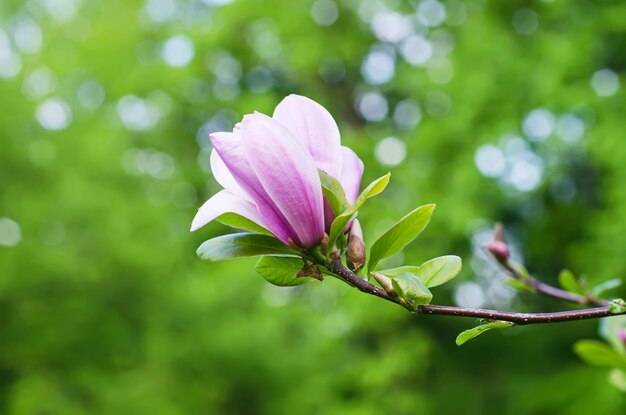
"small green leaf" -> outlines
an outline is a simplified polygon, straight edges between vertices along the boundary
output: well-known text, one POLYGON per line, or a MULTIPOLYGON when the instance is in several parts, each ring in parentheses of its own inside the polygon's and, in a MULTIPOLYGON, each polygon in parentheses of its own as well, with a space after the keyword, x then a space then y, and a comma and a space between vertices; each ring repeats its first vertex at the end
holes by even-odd
POLYGON ((535 291, 532 287, 517 279, 512 277, 507 277, 504 281, 506 284, 517 290, 524 292, 529 292, 534 293, 535 291))
POLYGON ((606 344, 606 343, 594 340, 580 340, 574 344, 574 352, 583 360, 592 365, 610 367, 626 367, 626 358, 618 353, 606 344))
POLYGON ((622 285, 622 279, 610 279, 603 282, 595 286, 592 290, 592 294, 597 297, 601 296, 601 295, 607 291, 609 291, 619 287, 622 285))
POLYGON ((495 321, 466 330, 459 334, 456 339, 456 344, 459 346, 491 329, 497 329, 508 328, 514 326, 515 324, 510 322, 502 321, 495 321))
POLYGON ((318 169, 318 171, 322 187, 322 190, 332 209, 336 217, 350 207, 350 205, 345 196, 344 190, 341 184, 337 179, 318 169))
POLYGON ((509 260, 509 264, 512 268, 516 270, 519 275, 524 279, 526 279, 530 276, 528 271, 524 265, 515 261, 511 260, 509 260))
POLYGON ((256 272, 260 274, 264 279, 273 284, 279 286, 295 286, 304 284, 313 280, 313 278, 303 277, 296 277, 296 274, 304 267, 304 261, 300 258, 295 257, 273 256, 263 256, 257 263, 255 267, 256 272))
POLYGON ((434 204, 429 204, 418 208, 406 215, 395 224, 372 245, 368 266, 368 270, 374 270, 379 261, 385 258, 392 256, 401 251, 404 247, 418 236, 428 224, 435 206, 434 204))
POLYGON ((225 225, 235 228, 245 230, 250 232, 273 236, 268 230, 264 228, 252 221, 244 217, 234 213, 225 213, 216 218, 216 220, 225 225))
POLYGON ((609 375, 609 383, 616 388, 622 392, 626 392, 626 371, 618 369, 612 369, 609 375))
POLYGON ((419 266, 404 266, 396 268, 379 271, 383 275, 394 277, 402 273, 407 272, 411 273, 418 277, 427 287, 431 288, 441 285, 457 276, 461 269, 462 265, 462 260, 457 256, 448 255, 435 258, 428 261, 419 266))
POLYGON ((209 261, 217 261, 242 257, 275 254, 288 254, 297 255, 297 253, 283 244, 275 237, 251 233, 238 233, 225 235, 210 239, 201 244, 196 253, 201 259, 209 261))
POLYGON ((558 279, 560 284, 562 288, 570 292, 578 294, 583 295, 585 294, 585 290, 579 283, 574 275, 570 270, 564 269, 559 275, 558 279))
POLYGON ((401 297, 415 301, 418 305, 429 304, 433 297, 432 294, 426 285, 417 277, 413 274, 408 272, 403 272, 392 279, 392 285, 397 294, 401 297))
POLYGON ((623 299, 619 298, 615 299, 614 299, 609 302, 609 310, 611 314, 622 314, 626 313, 626 303, 623 299))
POLYGON ((388 184, 391 173, 387 173, 386 175, 376 180, 366 187, 356 200, 354 204, 347 209, 340 215, 337 215, 331 226, 329 237, 329 247, 332 247, 343 232, 346 226, 350 220, 367 199, 376 195, 382 192, 388 184))

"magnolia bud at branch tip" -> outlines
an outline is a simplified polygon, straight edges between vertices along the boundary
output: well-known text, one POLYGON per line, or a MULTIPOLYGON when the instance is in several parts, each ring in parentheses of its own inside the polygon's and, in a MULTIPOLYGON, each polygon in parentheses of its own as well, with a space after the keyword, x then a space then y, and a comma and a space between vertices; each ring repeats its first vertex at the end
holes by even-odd
POLYGON ((363 267, 366 260, 366 248, 364 243, 362 230, 358 219, 354 219, 350 229, 346 256, 348 260, 352 265, 355 271, 363 267))
POLYGON ((510 253, 508 245, 505 237, 504 228, 502 224, 498 223, 495 227, 494 234, 494 238, 485 248, 495 259, 501 263, 506 263, 510 257, 510 253))
POLYGON ((397 294, 394 289, 390 278, 389 278, 384 275, 374 271, 373 270, 370 274, 381 286, 387 293, 394 297, 397 295, 397 294))

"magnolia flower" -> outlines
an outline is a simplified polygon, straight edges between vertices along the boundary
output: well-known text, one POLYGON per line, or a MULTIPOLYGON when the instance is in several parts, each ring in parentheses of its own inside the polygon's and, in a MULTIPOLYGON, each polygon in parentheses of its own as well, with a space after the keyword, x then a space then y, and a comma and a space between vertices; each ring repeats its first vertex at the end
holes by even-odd
POLYGON ((285 244, 308 248, 316 245, 323 239, 325 230, 329 227, 335 217, 323 195, 317 168, 339 180, 350 203, 354 202, 358 195, 363 168, 363 164, 353 151, 341 145, 338 127, 330 114, 319 104, 303 96, 289 95, 277 106, 272 117, 257 112, 245 116, 232 132, 220 132, 209 135, 214 148, 211 157, 211 167, 214 177, 224 189, 209 199, 199 210, 192 223, 191 230, 196 230, 225 213, 234 213, 244 217, 267 229, 285 244))

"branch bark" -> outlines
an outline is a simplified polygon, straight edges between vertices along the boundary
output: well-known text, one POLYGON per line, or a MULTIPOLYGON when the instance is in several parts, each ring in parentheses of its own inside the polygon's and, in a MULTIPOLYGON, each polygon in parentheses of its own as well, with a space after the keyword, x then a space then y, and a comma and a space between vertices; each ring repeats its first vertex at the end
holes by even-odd
MULTIPOLYGON (((437 305, 419 305, 414 312, 418 314, 433 315, 440 315, 476 318, 487 320, 495 320, 512 322, 518 325, 541 324, 600 318, 618 315, 611 312, 607 304, 600 307, 568 311, 548 313, 521 313, 490 310, 437 305)), ((399 300, 391 296, 383 289, 358 276, 344 266, 339 258, 326 265, 326 268, 345 282, 365 293, 370 294, 394 303, 400 304, 399 300)), ((557 292, 547 291, 545 295, 549 293, 556 294, 551 296, 569 301, 573 300, 557 292)), ((544 286, 559 291, 566 292, 533 280, 544 286)), ((572 301, 581 304, 586 304, 576 301, 572 301)))

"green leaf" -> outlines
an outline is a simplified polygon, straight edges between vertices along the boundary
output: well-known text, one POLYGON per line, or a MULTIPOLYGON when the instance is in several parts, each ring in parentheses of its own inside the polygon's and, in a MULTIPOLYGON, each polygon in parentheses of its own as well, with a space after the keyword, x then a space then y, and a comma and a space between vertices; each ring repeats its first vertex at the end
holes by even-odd
POLYGON ((400 252, 404 247, 418 236, 428 224, 435 206, 434 204, 429 204, 418 208, 406 215, 395 224, 372 245, 368 266, 368 270, 374 270, 379 261, 400 252))
POLYGON ((594 340, 580 340, 574 344, 574 352, 583 360, 592 365, 610 367, 626 367, 626 358, 611 348, 606 343, 594 340))
POLYGON ((400 297, 412 300, 419 304, 429 304, 433 297, 432 294, 428 288, 420 279, 410 272, 403 272, 392 279, 393 288, 400 297))
POLYGON ((364 203, 368 199, 382 192, 386 187, 389 181, 390 173, 387 173, 386 175, 376 180, 369 185, 364 190, 359 196, 353 205, 352 205, 341 214, 336 217, 331 226, 329 237, 329 248, 333 246, 339 237, 344 231, 345 227, 353 216, 364 203))
POLYGON ((609 302, 609 310, 611 314, 622 314, 626 313, 626 301, 620 298, 616 298, 618 299, 614 299, 609 302))
POLYGON ((564 269, 559 275, 558 279, 560 284, 562 288, 570 292, 578 294, 583 295, 585 294, 585 290, 579 283, 574 275, 570 270, 564 269))
POLYGON ((435 258, 428 261, 419 266, 404 266, 396 268, 379 271, 383 275, 394 277, 402 273, 407 272, 411 273, 418 277, 427 287, 431 288, 441 285, 457 276, 461 269, 462 265, 462 260, 457 256, 448 255, 435 258))
POLYGON ((225 235, 210 239, 201 244, 196 253, 201 259, 209 261, 217 261, 242 257, 275 254, 287 254, 298 255, 295 251, 286 246, 274 237, 252 233, 238 233, 225 235))
POLYGON ((626 392, 626 372, 622 370, 618 369, 612 369, 609 375, 609 383, 616 388, 622 392, 626 392))
POLYGON ((502 321, 496 321, 481 325, 468 330, 464 331, 457 336, 456 340, 456 344, 459 346, 491 329, 497 329, 508 328, 514 326, 515 324, 510 322, 502 321))
POLYGON ((280 256, 263 256, 257 263, 255 267, 256 272, 260 274, 264 279, 273 284, 279 286, 295 286, 304 284, 313 280, 313 278, 303 277, 296 277, 296 274, 304 267, 304 262, 301 258, 280 256))
POLYGON ((350 205, 345 196, 343 187, 337 179, 318 169, 318 171, 322 187, 322 190, 332 209, 336 217, 350 207, 350 205))
POLYGON ((532 287, 517 279, 512 277, 507 277, 504 281, 506 284, 517 290, 524 292, 530 292, 532 293, 537 292, 532 287))
POLYGON ((615 278, 617 279, 610 279, 599 284, 595 286, 592 290, 592 294, 597 297, 601 296, 601 295, 607 291, 613 290, 613 289, 617 288, 622 285, 622 281, 623 280, 615 278))
POLYGON ((272 236, 272 234, 266 229, 252 221, 244 217, 234 213, 225 213, 216 218, 216 220, 225 225, 235 228, 245 230, 250 232, 272 236))

